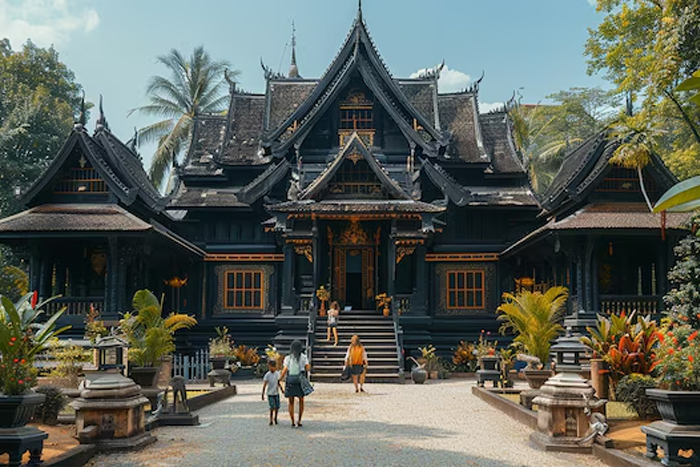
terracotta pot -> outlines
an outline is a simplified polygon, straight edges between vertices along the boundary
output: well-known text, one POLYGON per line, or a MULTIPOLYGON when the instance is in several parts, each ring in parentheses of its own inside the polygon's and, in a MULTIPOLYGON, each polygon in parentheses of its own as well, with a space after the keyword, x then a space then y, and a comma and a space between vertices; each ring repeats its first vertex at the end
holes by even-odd
POLYGON ((646 389, 647 396, 656 403, 658 410, 664 421, 678 425, 700 425, 700 391, 673 391, 658 389, 646 389))
POLYGON ((130 377, 134 382, 142 387, 142 388, 155 387, 157 383, 160 370, 160 367, 130 367, 130 377))
POLYGON ((429 374, 429 379, 432 379, 437 380, 438 378, 438 371, 430 371, 429 374))
POLYGON ((14 428, 21 427, 27 424, 33 415, 37 407, 43 403, 46 397, 44 394, 30 393, 30 394, 11 396, 0 396, 0 428, 14 428))
POLYGON ((411 372, 411 377, 415 384, 424 384, 428 377, 428 374, 424 369, 419 367, 415 367, 411 372))
POLYGON ((524 373, 529 385, 531 389, 540 389, 544 384, 552 375, 552 371, 548 370, 525 370, 524 373))

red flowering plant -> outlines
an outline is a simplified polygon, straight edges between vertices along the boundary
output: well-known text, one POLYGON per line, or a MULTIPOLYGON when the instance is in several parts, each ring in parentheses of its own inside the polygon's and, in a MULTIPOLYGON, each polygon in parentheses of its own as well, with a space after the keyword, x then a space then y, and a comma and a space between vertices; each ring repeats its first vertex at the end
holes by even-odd
POLYGON ((38 303, 36 292, 24 296, 17 303, 13 303, 9 298, 0 295, 0 394, 8 396, 25 394, 30 391, 36 381, 36 370, 33 365, 36 355, 47 347, 49 340, 70 327, 56 329, 56 322, 65 309, 60 310, 42 323, 39 318, 43 313, 41 307, 52 299, 38 303))
POLYGON ((698 333, 700 329, 700 238, 696 230, 698 219, 696 215, 691 221, 692 234, 680 241, 674 249, 677 260, 675 265, 669 272, 668 276, 673 288, 663 297, 666 305, 665 317, 662 321, 662 327, 659 335, 658 362, 656 369, 659 387, 663 389, 683 391, 700 391, 700 345, 698 333))

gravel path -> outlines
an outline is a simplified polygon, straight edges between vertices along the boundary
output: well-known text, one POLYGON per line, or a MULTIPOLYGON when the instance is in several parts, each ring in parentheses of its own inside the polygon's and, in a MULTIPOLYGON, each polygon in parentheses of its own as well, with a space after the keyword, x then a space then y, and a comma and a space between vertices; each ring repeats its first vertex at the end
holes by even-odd
POLYGON ((316 392, 307 398, 302 428, 291 428, 286 403, 283 399, 278 426, 268 426, 267 403, 260 400, 261 383, 254 381, 238 383, 239 395, 199 411, 201 427, 163 427, 156 431, 158 442, 139 452, 102 455, 94 459, 92 465, 101 467, 174 466, 306 466, 451 466, 580 466, 601 467, 605 465, 591 456, 542 452, 532 447, 528 440, 530 430, 491 407, 471 394, 472 380, 448 380, 422 385, 367 385, 368 394, 354 394, 351 384, 315 384, 316 392))

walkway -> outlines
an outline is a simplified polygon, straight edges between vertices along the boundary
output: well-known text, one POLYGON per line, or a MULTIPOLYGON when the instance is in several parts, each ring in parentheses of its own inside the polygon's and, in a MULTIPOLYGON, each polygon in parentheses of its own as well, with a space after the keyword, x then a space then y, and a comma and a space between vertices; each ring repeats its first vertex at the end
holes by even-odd
POLYGON ((533 448, 528 441, 529 429, 494 409, 471 394, 472 380, 448 380, 424 385, 367 385, 368 394, 354 394, 351 384, 315 384, 316 390, 308 399, 302 428, 291 428, 285 401, 282 407, 278 426, 268 426, 267 403, 260 399, 261 383, 257 381, 238 383, 239 395, 199 411, 201 427, 164 427, 155 431, 159 441, 141 452, 98 456, 91 465, 103 467, 178 466, 323 466, 483 466, 513 467, 528 466, 580 466, 601 467, 605 466, 591 456, 542 452, 533 448))

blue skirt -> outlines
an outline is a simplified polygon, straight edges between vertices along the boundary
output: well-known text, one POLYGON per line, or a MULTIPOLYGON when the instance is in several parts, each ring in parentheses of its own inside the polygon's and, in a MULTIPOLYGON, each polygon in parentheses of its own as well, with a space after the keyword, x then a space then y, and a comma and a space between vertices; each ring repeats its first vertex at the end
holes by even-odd
POLYGON ((303 393, 299 379, 297 377, 296 381, 291 382, 287 381, 285 383, 285 398, 296 397, 304 397, 304 393, 303 393))

